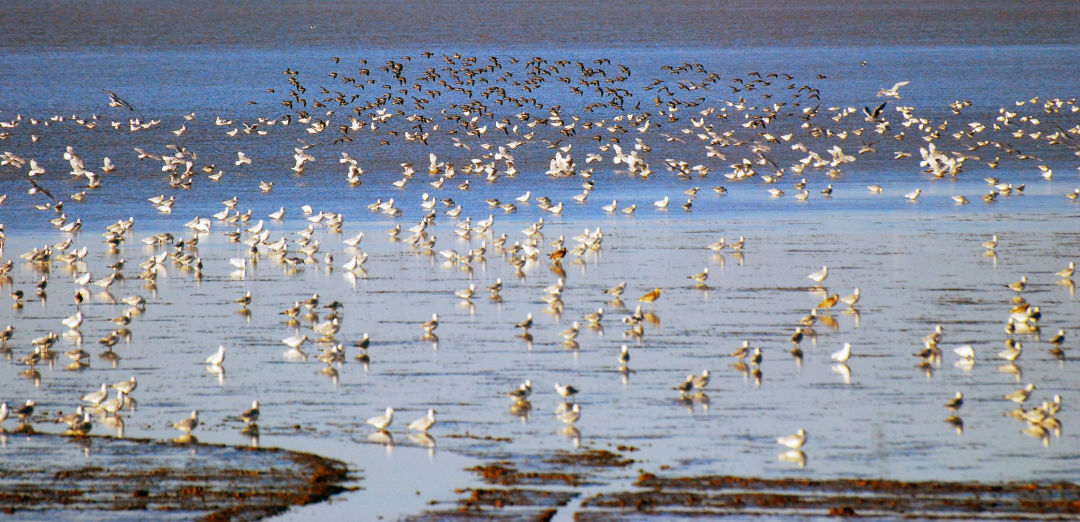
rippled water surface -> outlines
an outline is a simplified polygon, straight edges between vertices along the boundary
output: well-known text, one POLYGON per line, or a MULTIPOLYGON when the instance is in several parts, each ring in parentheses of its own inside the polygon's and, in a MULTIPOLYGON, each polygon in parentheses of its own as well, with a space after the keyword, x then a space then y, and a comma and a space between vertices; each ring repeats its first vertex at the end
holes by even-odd
MULTIPOLYGON (((364 489, 290 516, 417 513, 472 480, 462 469, 479 459, 621 445, 637 447, 635 468, 750 475, 961 480, 1077 480, 1074 355, 1080 312, 1072 287, 1054 274, 1080 254, 1078 205, 1062 196, 1079 186, 1075 101, 1047 113, 1046 101, 1076 96, 1079 47, 1069 35, 1077 4, 1056 5, 1067 14, 1049 19, 1005 2, 974 10, 926 5, 800 8, 770 2, 758 8, 689 2, 610 8, 587 2, 563 11, 544 5, 467 3, 439 10, 411 3, 362 6, 333 2, 248 4, 234 1, 194 12, 168 1, 144 12, 104 2, 0 7, 5 74, 0 120, 9 122, 0 150, 37 160, 47 172, 33 179, 61 199, 84 189, 61 155, 69 144, 98 174, 105 155, 118 166, 82 202, 64 201, 68 221, 82 218, 82 231, 65 234, 49 223, 48 197, 28 194, 27 167, 0 166, 0 220, 5 226, 4 263, 11 259, 0 323, 16 327, 6 363, 0 363, 0 399, 15 405, 34 398, 37 430, 60 431, 44 420, 104 383, 138 376, 137 409, 124 415, 124 435, 168 439, 178 434, 170 424, 199 409, 199 440, 252 445, 237 416, 257 398, 262 406, 260 444, 310 451, 348 461, 364 489), (491 161, 498 148, 530 131, 521 120, 517 137, 494 126, 524 109, 542 119, 557 104, 576 135, 541 124, 534 139, 511 151, 520 174, 486 183, 482 175, 460 173, 437 190, 427 170, 429 152, 458 167, 491 161), (453 52, 504 67, 467 87, 495 118, 459 108, 471 98, 459 92, 431 95, 410 87, 429 69, 471 67, 453 52), (378 129, 339 133, 356 106, 386 91, 388 59, 404 67, 402 113, 378 129), (308 360, 286 360, 282 341, 327 318, 331 301, 342 303, 340 332, 348 362, 327 366, 316 357, 332 343, 305 344, 308 360), (741 159, 786 168, 807 154, 790 146, 801 141, 827 159, 834 144, 857 157, 832 178, 812 167, 765 186, 774 166, 754 163, 759 176, 738 182, 723 178, 741 159), (261 222, 271 241, 296 240, 309 225, 320 248, 311 261, 290 268, 261 245, 257 258, 224 234, 261 222), (635 94, 620 108, 586 108, 609 97, 575 94, 557 77, 582 78, 578 60, 615 75, 621 63, 633 73, 619 85, 635 94), (1042 310, 1040 334, 1014 334, 1024 350, 1014 366, 999 358, 1014 292, 1005 286, 1027 275, 1023 297, 1042 310), (1037 386, 1026 408, 1061 394, 1060 431, 1040 437, 1004 414, 1016 405, 1002 397, 1030 382, 1037 386), (140 240, 165 232, 197 241, 202 275, 168 260, 151 288, 136 265, 175 246, 147 246, 140 240), (497 76, 509 70, 524 82, 533 55, 559 68, 531 93, 544 108, 496 103, 490 85, 528 95, 497 76), (280 101, 289 97, 285 69, 298 70, 305 100, 357 94, 351 105, 305 109, 330 124, 317 135, 280 101), (419 223, 423 193, 461 205, 460 217, 438 202, 431 251, 390 239, 385 230, 419 223), (71 371, 63 354, 31 375, 19 361, 49 331, 61 335, 54 352, 81 347, 92 354, 88 367, 71 371), (829 294, 850 295, 857 286, 863 295, 856 307, 821 310, 800 362, 788 354, 798 321, 829 294), (158 160, 139 160, 132 148, 170 155, 169 143, 184 148, 195 172, 191 190, 171 188, 158 160), (942 150, 973 156, 956 178, 922 174, 918 150, 932 134, 942 150), (99 281, 123 258, 123 277, 106 290, 90 284, 79 339, 60 322, 76 312, 74 276, 89 271, 99 281), (542 217, 541 255, 516 270, 493 241, 504 233, 512 246, 542 217), (639 139, 655 174, 636 178, 597 147, 614 137, 629 151, 639 139), (89 254, 76 264, 31 264, 19 255, 69 238, 89 254), (147 298, 108 362, 99 344, 134 293, 147 298), (556 418, 555 382, 577 386, 583 415, 571 432, 556 418), (218 212, 235 195, 249 223, 213 222, 211 232, 196 235, 183 224, 218 212), (858 109, 879 104, 878 89, 909 80, 883 112, 892 127, 879 135, 858 109), (691 119, 703 117, 731 139, 724 160, 708 156, 691 119), (775 438, 803 427, 810 434, 803 464, 779 460, 775 438), (602 248, 548 261, 560 236, 571 250, 584 229, 603 231, 602 248), (572 145, 579 176, 557 178, 544 175, 556 146, 572 145), (913 354, 937 325, 943 326, 942 360, 923 369, 913 354), (534 198, 508 213, 484 200, 512 202, 527 191, 565 205, 561 215, 540 210, 534 198), (101 243, 105 225, 131 216, 136 223, 116 252, 101 243), (704 396, 683 397, 671 387, 706 368, 713 376, 704 396), (644 336, 630 335, 625 321, 642 295, 658 286, 662 297, 642 306, 644 336), (978 146, 979 136, 952 137, 977 121, 991 127, 1004 110, 1017 113, 978 146), (727 356, 745 340, 763 351, 758 373, 727 356), (363 422, 390 405, 397 410, 389 442, 363 422), (411 436, 405 426, 432 407, 439 413, 430 438, 411 436), (316 315, 289 325, 282 311, 316 293, 316 315), (601 307, 602 328, 583 327, 573 347, 559 333, 601 307), (530 409, 516 408, 503 394, 529 378, 535 384, 530 409), (300 206, 344 215, 340 232, 308 221, 300 206), (680 177, 664 166, 666 157, 709 166, 712 172, 680 177), (990 175, 1024 189, 985 204, 990 175), (944 421, 951 413, 941 405, 962 390, 962 431, 944 421), (653 78, 662 79, 682 106, 654 105, 653 78), (469 263, 449 262, 439 251, 481 248, 487 253, 469 263), (345 183, 344 151, 365 170, 359 187, 345 183), (379 80, 361 90, 338 79, 363 68, 379 80), (454 230, 492 216, 491 231, 461 239, 454 230), (561 310, 549 308, 543 289, 565 278, 561 310), (307 145, 313 158, 301 176, 292 172, 294 148, 307 145), (229 347, 223 373, 201 364, 221 344, 229 347), (159 212, 146 199, 163 193, 177 198, 171 215, 159 212), (762 127, 742 125, 776 102, 784 107, 762 127), (744 250, 713 252, 706 245, 743 236, 744 250), (154 129, 129 133, 128 117, 162 120, 154 129), (416 112, 429 144, 406 142, 416 112), (587 167, 596 185, 584 203, 575 202, 587 167), (399 217, 372 212, 366 206, 394 198, 399 217), (951 349, 973 344, 976 362, 963 366, 951 349), (469 136, 461 123, 478 114, 487 134, 469 136), (420 324, 438 312, 437 340, 424 338, 420 324), (650 111, 651 129, 614 119, 650 111), (116 92, 137 109, 111 108, 103 88, 116 92), (855 348, 846 366, 829 359, 847 341, 855 348), (633 216, 601 210, 613 201, 639 207, 633 216), (367 332, 372 340, 366 365, 353 345, 367 332), (805 276, 828 265, 825 293, 805 276), (343 263, 365 252, 365 270, 348 272, 343 263), (531 343, 513 326, 532 313, 531 343), (628 286, 620 304, 604 291, 624 280, 628 286), (1064 328, 1063 357, 1046 340, 1064 328), (28 294, 20 310, 5 295, 18 289, 28 294), (630 346, 629 372, 619 371, 622 344, 630 346), (472 284, 479 290, 469 303, 453 295, 472 284), (500 278, 504 285, 498 302, 484 289, 500 278), (267 135, 225 132, 255 123, 267 135), (794 200, 800 178, 807 179, 808 201, 794 200), (400 189, 404 161, 419 172, 400 189), (33 295, 41 276, 48 276, 47 299, 33 295), (899 105, 927 121, 904 124, 899 105), (993 256, 981 245, 995 233, 1000 242, 993 256), (251 166, 235 166, 238 150, 253 158, 251 166), (708 267, 705 288, 688 278, 708 267), (246 314, 232 301, 251 291, 246 314), (681 207, 694 187, 701 188, 688 211, 681 207), (690 89, 712 72, 720 81, 690 89), (201 167, 225 171, 214 183, 201 167), (357 249, 342 241, 364 232, 357 249), (626 134, 600 129, 621 122, 626 134), (971 101, 957 115, 949 103, 971 101), (902 196, 919 187, 917 202, 902 196), (244 271, 229 262, 248 258, 244 271)), ((3 458, 22 459, 20 435, 6 435, 3 458)), ((116 432, 100 422, 94 433, 116 432)))

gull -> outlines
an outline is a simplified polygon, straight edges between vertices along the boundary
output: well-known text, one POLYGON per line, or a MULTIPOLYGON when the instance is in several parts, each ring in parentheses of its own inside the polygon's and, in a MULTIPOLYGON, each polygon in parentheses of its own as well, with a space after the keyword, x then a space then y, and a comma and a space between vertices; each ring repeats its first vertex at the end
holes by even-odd
POLYGON ((969 344, 965 344, 954 348, 954 353, 966 360, 973 361, 975 357, 975 351, 973 346, 969 344))
POLYGON ((558 415, 559 420, 566 424, 572 425, 578 421, 580 417, 581 410, 580 405, 575 403, 569 410, 563 412, 558 415))
POLYGON ((651 291, 645 294, 639 298, 639 302, 653 302, 657 300, 661 294, 661 290, 658 286, 651 291))
POLYGON ((916 190, 905 194, 905 198, 911 201, 917 201, 917 200, 921 193, 921 189, 917 188, 916 190))
POLYGON ((171 427, 189 434, 199 425, 198 410, 192 410, 191 415, 188 417, 173 423, 171 427))
POLYGON ((427 415, 415 420, 408 425, 409 429, 426 433, 436 422, 434 409, 429 409, 427 415))
MULTIPOLYGON (((10 416, 11 411, 7 403, 3 402, 4 403, 0 403, 0 425, 10 416)), ((2 430, 2 426, 0 426, 0 432, 2 430)))
POLYGON ((1012 362, 1019 358, 1022 352, 1022 346, 1020 342, 1010 339, 1006 339, 1006 349, 996 353, 998 357, 1006 360, 1012 362))
POLYGON ((602 307, 597 309, 597 311, 585 315, 583 318, 586 322, 592 326, 598 326, 600 323, 604 315, 604 310, 602 307))
POLYGON ((998 237, 995 233, 990 240, 982 243, 982 246, 988 250, 994 250, 998 244, 998 237))
POLYGON ((878 194, 883 193, 883 187, 879 186, 881 185, 871 185, 867 187, 870 192, 873 193, 878 194))
POLYGON ((636 210, 636 204, 631 204, 631 206, 623 209, 620 211, 627 215, 633 215, 636 210))
POLYGON ((308 338, 306 334, 289 337, 281 340, 281 342, 288 346, 289 348, 294 350, 299 348, 308 338))
POLYGON ((560 335, 567 341, 573 341, 577 336, 579 332, 581 325, 579 321, 574 321, 571 326, 571 327, 561 332, 560 335))
POLYGON ((32 400, 28 399, 24 405, 13 411, 19 416, 20 421, 24 420, 32 415, 34 411, 36 403, 32 400))
POLYGON ((372 417, 366 420, 366 423, 373 426, 380 431, 386 431, 386 428, 392 423, 393 419, 394 409, 391 407, 387 407, 384 414, 372 417))
POLYGON ((505 395, 517 401, 522 401, 528 398, 532 390, 532 384, 531 380, 527 380, 521 384, 518 388, 504 394, 505 395))
POLYGON ((621 345, 621 352, 619 356, 619 361, 622 368, 626 368, 630 359, 629 350, 628 345, 621 345))
POLYGON ((1004 396, 1004 398, 1008 399, 1019 404, 1023 404, 1034 390, 1036 386, 1032 383, 1028 383, 1025 387, 1004 396))
POLYGON ((76 435, 83 436, 87 435, 91 430, 93 426, 93 422, 91 421, 90 412, 86 411, 82 414, 81 418, 69 424, 69 432, 76 435))
POLYGON ((520 203, 525 203, 529 201, 531 197, 531 191, 527 191, 526 193, 514 199, 520 203))
POLYGON ((700 376, 696 376, 692 378, 693 387, 699 390, 704 390, 707 386, 710 380, 710 371, 705 369, 700 376))
POLYGON ((1019 281, 1013 282, 1005 286, 1018 293, 1022 292, 1026 288, 1027 284, 1027 278, 1025 274, 1019 281))
POLYGON ((61 424, 66 424, 70 427, 75 423, 81 421, 86 411, 84 407, 80 405, 77 407, 76 412, 70 414, 58 416, 54 422, 61 424))
POLYGON ((963 403, 963 395, 961 391, 957 391, 954 397, 945 403, 944 406, 949 409, 954 410, 959 410, 963 403))
POLYGON ((898 92, 900 88, 905 86, 909 84, 909 81, 902 81, 895 83, 892 87, 887 89, 883 88, 877 92, 877 96, 882 97, 882 96, 887 97, 895 98, 899 100, 901 98, 898 92))
POLYGON ((625 289, 627 284, 625 280, 619 284, 606 290, 605 289, 605 293, 617 297, 621 296, 625 289))
POLYGON ((528 313, 526 319, 520 322, 516 323, 515 327, 523 329, 523 334, 527 334, 529 329, 533 324, 533 317, 532 313, 528 313))
POLYGON ((221 344, 216 352, 205 359, 205 363, 212 366, 221 367, 225 359, 225 355, 226 347, 221 344))
POLYGON ((554 387, 558 394, 564 398, 564 399, 568 399, 573 397, 580 391, 571 385, 562 385, 558 383, 554 383, 554 387))
POLYGON ((661 209, 665 209, 669 206, 670 199, 667 195, 664 198, 653 203, 656 208, 661 209))
POLYGON ((252 300, 252 296, 250 291, 247 291, 244 296, 233 300, 233 302, 241 304, 242 308, 246 308, 250 304, 252 300))
POLYGON ((842 363, 847 362, 851 355, 851 343, 845 343, 842 349, 832 354, 831 353, 831 358, 835 361, 842 363))
POLYGON ((680 391, 681 394, 685 394, 692 390, 693 388, 695 376, 692 374, 688 374, 684 381, 672 387, 673 391, 674 390, 680 391))
POLYGON ((965 196, 961 195, 953 195, 951 197, 957 205, 963 205, 968 203, 969 201, 965 196))
POLYGON ((115 416, 124 406, 127 401, 126 393, 122 391, 118 391, 117 396, 111 399, 105 401, 99 405, 100 410, 106 413, 106 414, 115 416))
POLYGON ((258 400, 253 400, 251 407, 240 414, 240 418, 246 422, 246 423, 251 424, 258 420, 260 413, 259 403, 258 400))
POLYGON ((425 336, 432 336, 434 330, 438 327, 439 323, 439 313, 434 313, 431 319, 426 321, 421 325, 425 332, 425 336))
POLYGON ((1070 261, 1067 267, 1057 272, 1056 271, 1056 275, 1061 278, 1069 279, 1074 275, 1075 271, 1075 261, 1070 261))
POLYGON ((1065 337, 1065 332, 1063 329, 1059 329, 1059 330, 1055 336, 1048 340, 1049 343, 1055 345, 1060 345, 1064 343, 1065 337))
POLYGON ((62 324, 72 330, 77 330, 83 322, 83 315, 81 311, 77 311, 75 315, 68 317, 62 320, 62 324))
POLYGON ((601 208, 604 212, 609 213, 615 213, 618 207, 618 202, 616 198, 611 204, 602 206, 601 208))
POLYGON ((458 297, 464 301, 468 301, 472 298, 475 293, 476 288, 475 284, 470 284, 468 288, 463 289, 455 291, 454 295, 458 297))
POLYGON ((111 385, 112 388, 124 393, 125 394, 130 394, 137 388, 138 384, 136 377, 132 376, 129 380, 121 381, 111 385))
POLYGON ((729 354, 729 356, 734 357, 738 359, 744 359, 750 352, 750 340, 744 340, 743 344, 737 349, 729 354))
POLYGON ((823 266, 821 270, 810 274, 807 277, 816 283, 819 287, 828 276, 828 266, 823 266))
POLYGON ((109 106, 114 107, 127 107, 131 112, 135 110, 134 106, 125 100, 121 98, 114 92, 109 90, 103 89, 104 92, 108 94, 110 99, 109 106))
POLYGON ((859 301, 860 297, 860 290, 857 286, 851 295, 846 296, 840 298, 840 301, 846 304, 851 308, 854 308, 855 304, 859 301))
POLYGON ((805 443, 807 436, 805 429, 800 428, 796 434, 783 436, 776 439, 777 443, 778 443, 792 449, 800 449, 805 443))
POLYGON ((281 220, 285 214, 285 207, 279 207, 279 210, 272 213, 267 216, 273 220, 281 220))
POLYGON ((705 267, 702 272, 697 273, 687 277, 697 282, 699 286, 703 286, 708 278, 709 274, 709 270, 708 267, 705 267))
POLYGON ((108 389, 107 384, 103 383, 101 386, 100 390, 86 394, 82 398, 82 400, 90 403, 94 406, 99 406, 108 396, 108 389))

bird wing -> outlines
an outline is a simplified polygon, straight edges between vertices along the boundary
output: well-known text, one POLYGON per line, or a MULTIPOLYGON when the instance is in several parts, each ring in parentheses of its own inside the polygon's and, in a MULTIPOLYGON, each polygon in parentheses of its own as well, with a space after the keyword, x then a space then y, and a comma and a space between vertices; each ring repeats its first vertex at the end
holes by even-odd
POLYGON ((891 87, 890 91, 895 91, 904 86, 908 85, 911 82, 907 81, 901 81, 896 83, 891 87))
POLYGON ((54 201, 57 201, 54 195, 35 181, 31 179, 27 179, 37 191, 44 194, 54 201))

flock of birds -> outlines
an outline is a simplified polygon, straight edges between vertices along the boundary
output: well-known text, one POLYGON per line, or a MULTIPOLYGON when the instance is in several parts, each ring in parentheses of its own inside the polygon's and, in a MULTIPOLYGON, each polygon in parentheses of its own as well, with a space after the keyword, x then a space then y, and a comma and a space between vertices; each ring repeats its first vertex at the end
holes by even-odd
MULTIPOLYGON (((543 216, 516 234, 496 233, 495 211, 510 214, 532 204, 547 217, 590 203, 590 193, 616 185, 615 176, 649 179, 659 170, 689 186, 682 194, 653 200, 652 210, 665 213, 673 202, 690 213, 701 188, 692 184, 717 177, 751 190, 763 184, 772 198, 783 198, 791 176, 795 200, 807 201, 812 177, 824 199, 849 186, 838 181, 859 174, 861 163, 881 162, 884 148, 898 169, 933 178, 957 177, 977 161, 992 169, 1007 163, 1013 173, 1029 168, 1048 181, 1055 175, 1051 163, 1080 152, 1080 125, 1062 123, 1080 110, 1074 99, 1028 99, 994 111, 992 121, 958 123, 973 104, 959 99, 948 106, 949 119, 934 119, 901 102, 905 80, 876 92, 888 101, 861 109, 822 104, 823 74, 805 82, 787 73, 751 73, 727 80, 698 63, 667 64, 652 80, 603 58, 587 62, 425 54, 388 60, 373 71, 365 61, 332 60, 335 69, 319 82, 291 69, 284 70, 288 94, 279 102, 287 114, 242 121, 216 115, 209 124, 192 112, 170 130, 117 93, 107 90, 109 106, 125 116, 16 117, 0 123, 0 142, 18 150, 0 153, 0 171, 21 177, 30 197, 18 200, 38 210, 29 221, 0 224, 0 285, 11 287, 15 322, 0 333, 0 344, 11 359, 14 344, 32 382, 41 382, 37 366, 58 359, 54 346, 64 340, 71 370, 89 369, 91 354, 83 350, 81 329, 87 321, 109 321, 116 327, 96 342, 105 350, 98 356, 114 364, 122 358, 112 348, 130 335, 150 300, 136 293, 119 300, 129 307, 113 318, 91 317, 84 307, 95 285, 104 293, 133 277, 153 292, 166 267, 198 280, 211 260, 200 257, 198 243, 219 230, 244 253, 226 260, 233 275, 242 280, 257 262, 275 262, 289 275, 319 264, 361 279, 370 256, 361 249, 366 231, 345 239, 337 253, 319 240, 344 229, 343 212, 284 206, 262 218, 241 207, 241 200, 280 188, 287 180, 262 180, 247 193, 225 199, 219 212, 186 220, 181 230, 144 237, 134 248, 135 217, 107 220, 102 248, 113 264, 93 274, 87 267, 92 241, 78 212, 131 172, 160 172, 152 184, 170 192, 150 197, 146 212, 168 217, 199 198, 186 192, 250 178, 255 172, 286 171, 343 188, 366 185, 363 193, 381 195, 366 205, 368 211, 400 221, 386 233, 406 251, 431 256, 467 272, 494 254, 513 267, 518 277, 543 262, 558 279, 541 296, 548 312, 561 315, 567 275, 563 265, 602 249, 605 235, 599 225, 573 237, 545 241, 543 216), (123 159, 84 159, 80 144, 58 144, 72 126, 135 140, 166 139, 172 142, 156 152, 137 147, 123 159), (22 337, 17 319, 25 300, 42 299, 56 286, 70 291, 73 312, 52 331, 22 337), (447 192, 485 192, 490 185, 520 180, 580 180, 581 192, 561 201, 543 195, 544 181, 532 183, 513 199, 486 198, 468 209, 447 192), (36 235, 50 225, 65 239, 5 258, 5 226, 36 235), (290 169, 261 140, 266 136, 296 139, 290 169), (399 158, 400 174, 365 172, 365 158, 388 154, 399 158), (292 237, 271 238, 274 225, 295 219, 306 226, 292 237), (463 252, 447 246, 436 231, 480 244, 463 252), (145 246, 155 252, 138 263, 124 261, 145 246), (26 265, 35 275, 32 280, 18 279, 15 263, 26 265), (59 268, 73 274, 70 283, 52 284, 59 268), (71 171, 67 177, 54 174, 58 164, 71 171), (406 199, 422 183, 421 197, 406 199), (214 136, 209 144, 192 136, 214 136)), ((331 375, 347 359, 345 343, 336 338, 344 320, 341 301, 326 302, 317 295, 285 306, 281 313, 295 334, 282 339, 287 360, 319 359, 331 375), (308 342, 321 346, 318 355, 303 351, 308 342)), ((135 409, 136 376, 84 394, 75 413, 55 416, 74 435, 89 435, 96 421, 123 430, 124 413, 135 409)), ((632 313, 622 301, 626 281, 607 290, 609 304, 583 316, 558 336, 572 350, 582 328, 601 326, 609 310, 622 310, 627 339, 644 339, 654 304, 668 292, 658 287, 641 294, 632 313)), ((823 289, 829 267, 808 276, 822 297, 790 336, 792 357, 802 362, 802 339, 813 336, 815 323, 835 320, 821 312, 842 304, 857 314, 860 288, 845 296, 823 289)), ((1050 432, 1060 432, 1061 395, 1024 410, 1034 384, 1005 397, 1021 406, 1011 415, 1026 422, 1026 432, 1048 442, 1050 432)), ((1023 348, 1011 335, 1037 332, 1042 311, 1022 297, 1027 277, 1008 286, 1015 294, 1008 319, 1009 346, 997 356, 1014 363, 1023 348)), ((554 415, 572 434, 582 414, 576 385, 553 384, 562 401, 554 415)), ((707 368, 672 385, 682 401, 702 396, 711 381, 707 368)), ((730 355, 759 383, 762 348, 746 341, 730 355)), ((985 202, 1022 194, 1026 184, 988 176, 985 202)), ((928 368, 941 364, 941 326, 924 339, 918 363, 928 368)), ((776 439, 787 450, 780 458, 805 464, 806 430, 776 439)), ((29 399, 20 407, 0 403, 0 426, 13 413, 27 432, 37 404, 29 399)), ((373 440, 388 440, 395 409, 389 408, 365 422, 376 429, 373 440)), ((532 380, 508 392, 515 410, 531 409, 532 380)), ((741 254, 748 240, 743 237, 704 244, 709 251, 741 254)), ((430 445, 435 409, 407 426, 430 445)), ((258 434, 258 400, 238 416, 246 433, 258 434)), ((851 343, 831 355, 836 372, 850 376, 851 343)), ((439 314, 417 326, 417 335, 438 345, 439 314)), ((188 437, 201 424, 198 409, 170 425, 188 437)), ((224 344, 203 360, 210 371, 223 372, 229 348, 224 344)), ((446 298, 468 304, 484 292, 473 282, 446 298)), ((372 339, 366 334, 352 344, 356 359, 367 365, 372 339)), ((630 217, 639 209, 614 199, 600 210, 630 217)), ((531 344, 532 312, 513 327, 531 344)), ((504 283, 501 278, 485 288, 493 302, 501 302, 504 283)), ((962 365, 975 359, 974 347, 967 345, 955 349, 962 365)), ((618 371, 629 372, 630 346, 621 345, 618 371)), ((697 288, 707 288, 707 268, 687 276, 697 288)), ((257 297, 248 291, 234 300, 243 313, 257 297)), ((1048 342, 1062 358, 1063 330, 1048 342)), ((945 406, 956 413, 964 402, 959 391, 945 406)), ((1073 262, 1057 274, 1071 285, 1073 262)), ((719 183, 711 188, 719 199, 730 189, 719 183)), ((918 187, 904 198, 917 202, 923 191, 918 187)), ((948 421, 962 431, 962 420, 954 413, 948 421)), ((969 203, 965 195, 955 194, 956 205, 969 203)), ((875 184, 867 190, 880 195, 885 189, 875 184)), ((1076 201, 1080 187, 1065 195, 1076 201)))

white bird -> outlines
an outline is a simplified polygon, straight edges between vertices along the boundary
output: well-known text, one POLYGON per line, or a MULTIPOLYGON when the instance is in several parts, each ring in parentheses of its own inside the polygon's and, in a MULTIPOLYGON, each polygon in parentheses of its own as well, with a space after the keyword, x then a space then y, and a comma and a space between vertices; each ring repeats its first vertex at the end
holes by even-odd
POLYGON ((954 353, 955 353, 962 358, 968 360, 974 360, 975 356, 975 351, 973 346, 969 344, 963 345, 954 348, 954 353))
POLYGON ((409 429, 426 433, 436 422, 434 409, 429 409, 427 415, 415 420, 408 425, 409 429))
POLYGON ((240 418, 249 424, 253 423, 259 418, 260 414, 260 409, 258 400, 253 400, 252 407, 240 414, 240 418))
POLYGON ((82 400, 90 403, 95 406, 99 405, 108 397, 108 386, 104 382, 101 386, 100 390, 86 394, 82 398, 82 400))
POLYGON ((807 277, 816 283, 820 286, 827 277, 828 275, 828 266, 823 266, 821 270, 810 274, 807 277))
POLYGON ((393 419, 394 409, 391 407, 387 407, 384 414, 367 419, 366 423, 373 426, 380 431, 385 431, 388 426, 392 423, 393 419))
POLYGON ((198 410, 192 410, 190 417, 189 417, 173 423, 172 426, 176 429, 189 434, 199 425, 198 414, 198 410))
POLYGON ((563 412, 558 415, 559 420, 567 424, 572 425, 578 421, 580 417, 581 412, 581 408, 579 404, 575 404, 568 410, 563 412))
POLYGON ((112 388, 122 392, 126 394, 130 394, 137 388, 138 384, 136 377, 132 376, 129 380, 117 382, 111 386, 112 388))
POLYGON ((807 437, 807 434, 805 430, 800 428, 796 434, 783 436, 776 439, 778 443, 792 449, 799 449, 804 445, 807 437))
POLYGON ((890 97, 898 99, 902 99, 901 98, 898 92, 901 87, 907 86, 910 82, 908 81, 902 81, 895 83, 892 87, 887 89, 883 88, 878 91, 877 96, 882 97, 890 97))
POLYGON ((558 383, 554 383, 554 387, 559 395, 566 399, 573 397, 580 391, 571 385, 562 385, 558 383))
POLYGON ((224 345, 220 345, 217 351, 213 354, 206 358, 205 363, 209 365, 214 366, 221 367, 225 359, 225 354, 226 348, 224 345))
POLYGON ((531 380, 527 380, 519 386, 520 387, 504 394, 507 396, 518 401, 523 401, 527 399, 531 393, 532 389, 532 384, 531 380))
POLYGON ((851 355, 851 343, 845 343, 842 349, 832 354, 831 353, 831 358, 835 361, 842 363, 847 362, 851 355))
POLYGON ((667 195, 661 200, 655 201, 654 204, 655 207, 661 209, 665 209, 669 206, 670 199, 667 195))
POLYGON ((75 315, 68 317, 62 320, 63 325, 67 327, 72 330, 76 330, 80 327, 82 323, 84 318, 81 310, 77 311, 75 315))
POLYGON ((905 194, 905 198, 910 200, 913 201, 917 201, 917 200, 921 193, 921 189, 917 188, 916 190, 905 194))

